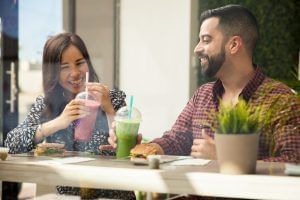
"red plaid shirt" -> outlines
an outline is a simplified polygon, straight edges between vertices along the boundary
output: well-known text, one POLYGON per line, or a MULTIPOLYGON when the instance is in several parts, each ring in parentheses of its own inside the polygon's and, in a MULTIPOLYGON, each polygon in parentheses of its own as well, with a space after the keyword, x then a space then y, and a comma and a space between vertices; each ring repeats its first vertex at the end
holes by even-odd
MULTIPOLYGON (((264 105, 268 106, 272 105, 279 99, 278 104, 285 104, 271 120, 270 126, 266 127, 267 131, 260 133, 259 158, 268 161, 291 162, 300 163, 300 103, 299 98, 296 98, 291 89, 279 82, 271 79, 264 75, 259 67, 257 67, 253 78, 246 86, 240 94, 241 97, 254 106, 259 105, 264 105), (278 116, 285 117, 284 123, 280 122, 278 116), (290 97, 294 97, 292 102, 285 102, 290 101, 290 97)), ((202 85, 195 93, 177 119, 171 130, 164 133, 163 137, 151 141, 160 145, 166 154, 173 155, 189 155, 191 152, 191 148, 194 138, 201 138, 201 129, 204 128, 206 133, 214 138, 214 133, 208 124, 213 124, 213 119, 211 116, 212 111, 214 112, 218 111, 219 101, 224 92, 222 81, 218 80, 214 82, 202 85)))

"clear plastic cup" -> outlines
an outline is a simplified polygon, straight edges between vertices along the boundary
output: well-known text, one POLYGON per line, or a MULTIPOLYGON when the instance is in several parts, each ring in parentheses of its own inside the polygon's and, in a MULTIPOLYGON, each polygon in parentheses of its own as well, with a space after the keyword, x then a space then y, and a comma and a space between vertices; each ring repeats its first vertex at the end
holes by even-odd
POLYGON ((132 109, 131 117, 129 119, 129 115, 128 113, 129 111, 127 106, 125 106, 118 110, 115 117, 116 125, 117 146, 116 155, 117 158, 127 158, 130 154, 130 150, 135 147, 137 141, 137 137, 140 124, 141 120, 142 122, 141 114, 139 110, 135 108, 132 109))
POLYGON ((0 158, 2 161, 6 160, 6 159, 8 156, 9 149, 6 147, 0 147, 0 158))
POLYGON ((100 104, 97 100, 96 102, 93 97, 85 92, 78 93, 75 99, 79 99, 80 101, 84 102, 87 107, 89 107, 90 113, 90 114, 84 117, 77 120, 75 128, 75 134, 74 139, 80 141, 88 141, 91 139, 93 130, 95 125, 96 120, 98 111, 100 104), (88 96, 87 98, 85 97, 88 96))

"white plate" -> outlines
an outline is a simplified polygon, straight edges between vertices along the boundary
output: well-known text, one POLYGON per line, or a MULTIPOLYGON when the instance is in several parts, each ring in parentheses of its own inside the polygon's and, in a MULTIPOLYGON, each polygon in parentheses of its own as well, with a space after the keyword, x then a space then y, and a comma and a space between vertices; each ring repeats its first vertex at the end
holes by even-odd
POLYGON ((150 155, 146 157, 148 158, 147 159, 141 158, 131 158, 131 161, 135 164, 147 165, 150 162, 148 161, 154 158, 158 159, 160 164, 165 163, 176 161, 178 160, 189 159, 192 157, 190 156, 182 156, 166 155, 150 155))

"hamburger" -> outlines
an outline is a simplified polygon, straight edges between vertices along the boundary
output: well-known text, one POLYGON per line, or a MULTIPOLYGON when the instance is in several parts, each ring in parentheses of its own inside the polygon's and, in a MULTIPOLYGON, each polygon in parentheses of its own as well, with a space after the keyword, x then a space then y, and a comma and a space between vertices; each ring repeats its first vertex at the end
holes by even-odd
POLYGON ((156 155, 157 153, 157 149, 150 143, 146 143, 144 144, 140 144, 136 145, 130 152, 131 158, 131 160, 137 159, 135 158, 146 160, 148 155, 156 155))
POLYGON ((34 151, 34 155, 37 156, 63 156, 65 151, 64 146, 64 144, 56 143, 39 143, 34 151))

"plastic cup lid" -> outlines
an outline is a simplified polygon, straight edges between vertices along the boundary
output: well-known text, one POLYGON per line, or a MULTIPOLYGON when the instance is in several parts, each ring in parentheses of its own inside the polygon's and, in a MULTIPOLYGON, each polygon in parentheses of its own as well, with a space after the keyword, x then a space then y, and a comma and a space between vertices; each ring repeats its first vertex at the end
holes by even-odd
POLYGON ((131 120, 140 122, 142 121, 142 117, 140 112, 137 108, 133 107, 132 110, 131 114, 131 118, 129 118, 129 110, 128 106, 125 106, 121 108, 117 111, 115 118, 115 120, 120 121, 124 121, 131 120))
POLYGON ((75 99, 82 99, 95 100, 95 99, 92 95, 88 93, 88 94, 84 91, 85 92, 81 92, 76 95, 75 99), (86 97, 87 95, 87 99, 86 97))

